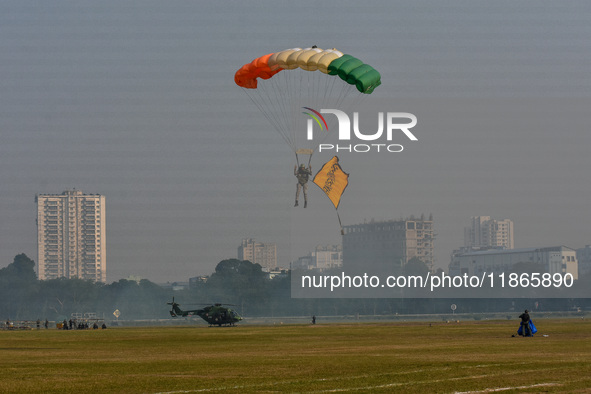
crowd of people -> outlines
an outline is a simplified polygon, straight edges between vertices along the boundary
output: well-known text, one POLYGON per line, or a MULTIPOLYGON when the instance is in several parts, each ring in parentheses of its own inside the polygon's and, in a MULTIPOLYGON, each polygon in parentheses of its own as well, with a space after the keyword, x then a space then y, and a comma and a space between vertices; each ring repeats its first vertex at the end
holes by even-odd
MULTIPOLYGON (((99 329, 99 326, 97 321, 93 322, 92 326, 90 326, 88 321, 82 321, 78 322, 78 321, 74 319, 69 319, 71 320, 67 321, 64 319, 61 326, 62 329, 66 330, 79 329, 77 330, 84 329, 88 329, 90 328, 95 329, 99 329)), ((105 323, 103 322, 100 328, 102 329, 106 329, 107 327, 105 323)))
MULTIPOLYGON (((47 319, 42 323, 40 319, 33 321, 12 321, 8 318, 4 323, 0 323, 0 329, 14 330, 21 329, 41 329, 42 325, 44 329, 49 329, 50 323, 47 319)), ((99 326, 100 321, 96 320, 89 322, 88 320, 78 321, 75 319, 70 319, 68 322, 65 318, 62 323, 56 323, 56 328, 65 330, 78 329, 106 329, 107 327, 104 322, 99 326)))

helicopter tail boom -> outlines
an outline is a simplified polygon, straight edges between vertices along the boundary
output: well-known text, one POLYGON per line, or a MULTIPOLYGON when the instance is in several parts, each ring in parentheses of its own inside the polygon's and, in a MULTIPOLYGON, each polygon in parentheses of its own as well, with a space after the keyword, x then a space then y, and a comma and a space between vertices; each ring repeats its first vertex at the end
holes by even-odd
POLYGON ((174 296, 171 303, 170 301, 167 305, 171 305, 170 315, 173 317, 183 316, 185 315, 183 310, 180 309, 179 304, 174 301, 174 296))

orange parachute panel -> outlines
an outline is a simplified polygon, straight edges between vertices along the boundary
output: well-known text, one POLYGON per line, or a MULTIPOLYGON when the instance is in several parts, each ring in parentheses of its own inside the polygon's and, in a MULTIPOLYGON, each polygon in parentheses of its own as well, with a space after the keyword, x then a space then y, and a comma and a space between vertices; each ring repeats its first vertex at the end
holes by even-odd
POLYGON ((257 78, 268 79, 283 69, 279 68, 272 71, 268 64, 269 58, 274 54, 272 53, 254 59, 251 63, 247 63, 238 70, 235 75, 235 83, 243 88, 256 89, 257 87, 257 78))

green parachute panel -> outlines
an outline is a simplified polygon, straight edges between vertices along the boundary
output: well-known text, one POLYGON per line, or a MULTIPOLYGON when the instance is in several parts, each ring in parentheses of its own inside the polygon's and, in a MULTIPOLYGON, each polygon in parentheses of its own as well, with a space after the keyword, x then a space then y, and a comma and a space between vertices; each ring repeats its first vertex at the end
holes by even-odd
POLYGON ((350 59, 353 59, 353 56, 346 54, 334 60, 329 64, 328 69, 328 74, 331 75, 337 75, 340 67, 341 65, 350 59))
POLYGON ((348 76, 352 72, 357 68, 363 65, 364 63, 360 60, 356 58, 351 58, 345 62, 339 67, 338 74, 341 79, 345 81, 347 81, 348 76))
POLYGON ((359 77, 355 84, 358 90, 362 93, 371 94, 375 88, 381 84, 381 77, 380 73, 376 70, 372 69, 359 77))
POLYGON ((346 54, 341 57, 331 62, 328 68, 328 75, 337 75, 346 82, 351 85, 355 85, 358 90, 362 93, 368 94, 372 93, 375 88, 381 84, 381 75, 372 67, 364 63, 360 60, 350 55, 346 54))
POLYGON ((359 79, 366 73, 374 69, 370 66, 366 64, 363 64, 349 72, 347 76, 346 82, 350 84, 356 84, 359 79))

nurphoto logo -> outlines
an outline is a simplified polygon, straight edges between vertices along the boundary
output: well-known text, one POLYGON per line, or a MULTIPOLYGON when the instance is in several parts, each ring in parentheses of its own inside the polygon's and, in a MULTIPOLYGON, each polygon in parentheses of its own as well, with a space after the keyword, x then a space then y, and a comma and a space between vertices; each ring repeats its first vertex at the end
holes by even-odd
POLYGON ((353 112, 353 123, 346 112, 336 109, 321 109, 317 111, 309 107, 301 107, 311 112, 302 112, 310 117, 307 122, 306 138, 311 141, 314 139, 314 122, 320 127, 320 132, 328 132, 327 122, 323 114, 330 114, 335 116, 338 123, 338 144, 320 143, 318 147, 318 152, 327 151, 341 152, 343 151, 364 153, 369 152, 402 152, 404 148, 401 143, 393 143, 394 139, 406 138, 411 141, 418 141, 417 137, 409 130, 417 125, 417 118, 414 114, 405 112, 378 112, 378 127, 377 131, 360 130, 359 121, 359 112, 353 112), (354 142, 358 140, 364 143, 341 143, 344 142, 354 142))

